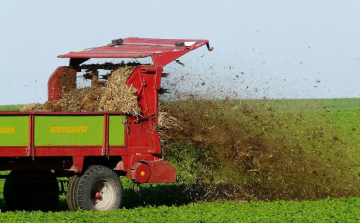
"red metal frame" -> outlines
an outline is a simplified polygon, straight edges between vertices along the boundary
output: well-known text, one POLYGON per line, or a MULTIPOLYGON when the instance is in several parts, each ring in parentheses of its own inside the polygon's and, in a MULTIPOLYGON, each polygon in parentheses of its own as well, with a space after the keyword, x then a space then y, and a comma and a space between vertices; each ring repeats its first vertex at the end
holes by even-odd
POLYGON ((76 69, 68 67, 58 67, 52 74, 49 78, 48 85, 48 101, 52 101, 56 100, 61 99, 63 93, 70 90, 74 89, 76 87, 75 82, 76 84, 76 73, 77 73, 76 69), (66 86, 66 82, 65 82, 60 78, 65 74, 66 78, 70 78, 73 80, 74 84, 73 86, 66 86))
POLYGON ((209 50, 213 50, 209 46, 209 40, 187 39, 162 39, 140 38, 132 37, 123 39, 123 43, 119 45, 111 44, 105 46, 92 48, 81 51, 74 51, 67 54, 57 56, 60 58, 80 58, 84 59, 93 58, 142 58, 151 56, 154 63, 154 65, 163 67, 172 61, 191 51, 204 45, 207 45, 209 50), (185 43, 193 44, 189 46, 186 46, 185 43))
MULTIPOLYGON (((161 156, 160 139, 157 131, 158 113, 158 90, 160 89, 163 66, 180 57, 188 52, 206 44, 210 51, 209 40, 179 39, 159 39, 137 38, 127 38, 122 40, 122 44, 111 44, 78 52, 72 52, 57 57, 62 58, 70 58, 70 64, 74 67, 58 67, 49 78, 48 88, 49 101, 59 99, 66 90, 61 79, 64 73, 72 75, 78 71, 80 64, 90 58, 139 58, 151 56, 154 65, 138 65, 128 79, 127 84, 137 89, 138 102, 141 109, 141 117, 134 117, 127 115, 126 119, 128 123, 125 127, 125 146, 109 146, 109 115, 115 114, 120 115, 126 115, 120 112, 0 112, 0 115, 29 115, 29 142, 27 147, 0 147, 0 158, 11 157, 31 157, 36 162, 37 158, 44 157, 72 157, 72 164, 63 165, 47 163, 49 169, 59 168, 78 173, 83 171, 85 157, 119 157, 119 162, 110 168, 127 172, 127 176, 142 183, 149 182, 175 182, 175 170, 168 162, 160 161, 161 156), (38 115, 99 115, 104 116, 104 141, 102 146, 35 146, 34 141, 34 117, 38 115), (78 60, 72 63, 72 59, 78 60), (149 176, 144 178, 142 174, 149 176)), ((15 165, 2 163, 1 168, 9 167, 10 170, 15 165)))

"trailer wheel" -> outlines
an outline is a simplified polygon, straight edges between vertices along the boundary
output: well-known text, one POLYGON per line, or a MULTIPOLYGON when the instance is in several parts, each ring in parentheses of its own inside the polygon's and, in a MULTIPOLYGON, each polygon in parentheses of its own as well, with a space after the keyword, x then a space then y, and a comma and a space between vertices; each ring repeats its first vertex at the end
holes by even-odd
POLYGON ((78 207, 77 196, 77 191, 79 179, 79 176, 77 175, 75 175, 71 177, 69 181, 67 193, 67 200, 68 206, 70 211, 74 211, 78 210, 79 206, 78 207))
POLYGON ((79 208, 84 210, 105 211, 110 211, 115 210, 119 208, 122 202, 123 196, 123 190, 121 181, 118 175, 112 170, 104 166, 95 165, 90 167, 85 171, 84 175, 79 178, 79 182, 77 187, 77 197, 79 208))
POLYGON ((48 211, 55 210, 59 199, 59 189, 57 180, 55 175, 49 170, 12 170, 5 182, 4 186, 3 195, 5 203, 8 209, 13 210, 37 210, 48 211))

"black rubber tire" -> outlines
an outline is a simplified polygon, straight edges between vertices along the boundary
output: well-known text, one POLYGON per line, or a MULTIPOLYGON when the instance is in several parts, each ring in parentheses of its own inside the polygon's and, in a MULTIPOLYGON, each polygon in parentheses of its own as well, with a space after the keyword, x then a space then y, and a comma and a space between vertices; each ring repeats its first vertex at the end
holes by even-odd
POLYGON ((4 187, 3 193, 4 201, 6 205, 9 210, 26 210, 28 211, 32 210, 51 211, 55 210, 59 199, 59 191, 58 182, 55 175, 49 170, 12 170, 5 182, 4 187))
POLYGON ((67 200, 68 206, 70 211, 75 211, 79 209, 78 203, 77 200, 77 191, 79 179, 79 176, 77 175, 75 175, 71 177, 69 181, 67 193, 67 200))
POLYGON ((112 211, 118 209, 121 205, 123 198, 123 189, 121 181, 118 175, 112 170, 104 166, 97 165, 93 165, 88 168, 83 175, 79 178, 79 182, 77 188, 77 200, 79 208, 83 210, 106 211, 112 211), (96 189, 99 193, 104 193, 98 201, 96 201, 100 203, 95 203, 95 201, 92 197, 92 193, 94 193, 94 187, 99 187, 96 189))

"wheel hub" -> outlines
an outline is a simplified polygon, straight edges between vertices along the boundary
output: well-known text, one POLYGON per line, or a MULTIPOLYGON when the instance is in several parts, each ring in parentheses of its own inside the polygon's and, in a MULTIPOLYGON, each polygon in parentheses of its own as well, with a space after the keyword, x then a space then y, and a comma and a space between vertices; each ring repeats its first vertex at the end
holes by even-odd
POLYGON ((117 197, 115 185, 112 182, 105 179, 101 179, 96 181, 95 181, 90 192, 90 196, 91 202, 95 209, 99 211, 110 210, 115 203, 117 197))
POLYGON ((101 194, 101 192, 97 189, 93 190, 91 192, 91 198, 95 203, 97 200, 101 200, 102 199, 101 194))

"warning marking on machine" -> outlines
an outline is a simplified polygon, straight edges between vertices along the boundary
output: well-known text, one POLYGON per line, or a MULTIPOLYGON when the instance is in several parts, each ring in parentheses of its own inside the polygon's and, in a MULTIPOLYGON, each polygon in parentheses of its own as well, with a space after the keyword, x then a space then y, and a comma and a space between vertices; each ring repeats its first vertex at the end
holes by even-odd
POLYGON ((88 129, 88 126, 72 126, 68 127, 54 126, 56 127, 51 127, 50 132, 51 133, 87 133, 88 129))
POLYGON ((0 127, 0 134, 11 134, 15 133, 15 127, 0 127))

